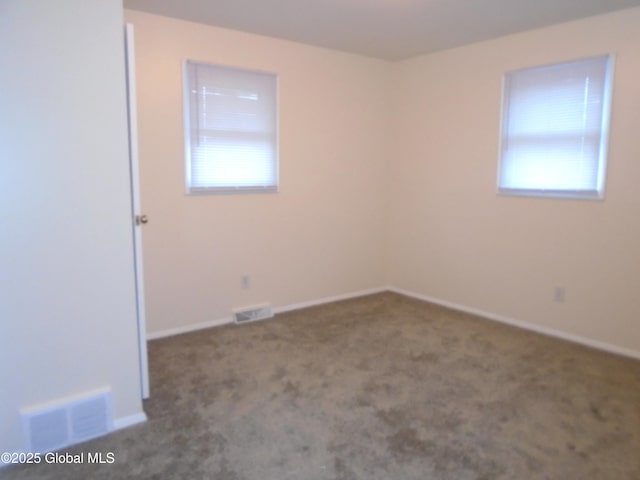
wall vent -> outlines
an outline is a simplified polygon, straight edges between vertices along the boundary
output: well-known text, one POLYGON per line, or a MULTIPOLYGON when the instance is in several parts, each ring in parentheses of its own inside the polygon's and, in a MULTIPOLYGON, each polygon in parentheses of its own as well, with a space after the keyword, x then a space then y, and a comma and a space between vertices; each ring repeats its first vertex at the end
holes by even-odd
POLYGON ((111 390, 99 390, 69 400, 57 402, 43 407, 34 407, 21 410, 24 431, 27 442, 28 451, 42 453, 48 452, 101 436, 113 430, 111 390))
POLYGON ((264 305, 239 309, 233 311, 233 318, 235 323, 243 323, 255 321, 273 317, 273 310, 270 304, 264 305))

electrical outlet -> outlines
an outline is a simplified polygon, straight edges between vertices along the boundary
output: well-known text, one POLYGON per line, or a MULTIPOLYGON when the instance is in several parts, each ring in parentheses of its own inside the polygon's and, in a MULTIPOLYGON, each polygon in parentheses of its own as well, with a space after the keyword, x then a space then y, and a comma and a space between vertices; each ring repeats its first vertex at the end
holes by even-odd
POLYGON ((564 287, 555 287, 554 292, 554 301, 560 303, 564 303, 566 294, 566 292, 564 287))
POLYGON ((245 274, 241 276, 241 287, 244 289, 249 289, 251 285, 251 280, 249 275, 245 274))

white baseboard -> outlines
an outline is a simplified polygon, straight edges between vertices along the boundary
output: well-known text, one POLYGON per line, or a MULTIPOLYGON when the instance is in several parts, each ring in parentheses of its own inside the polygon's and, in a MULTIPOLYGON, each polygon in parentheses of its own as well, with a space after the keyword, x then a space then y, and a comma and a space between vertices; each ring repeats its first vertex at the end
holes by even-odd
POLYGON ((513 319, 508 317, 443 300, 394 287, 389 287, 388 291, 394 292, 409 297, 435 304, 455 310, 479 316, 494 321, 537 333, 561 339, 611 353, 640 360, 640 352, 635 350, 630 349, 591 339, 577 335, 523 321, 513 319))
POLYGON ((228 324, 233 323, 233 318, 230 316, 224 318, 193 324, 183 326, 154 332, 147 334, 147 340, 153 340, 177 335, 214 327, 222 326, 228 324))
POLYGON ((275 308, 274 313, 278 314, 310 307, 356 298, 365 296, 384 292, 390 290, 386 287, 379 287, 376 288, 358 291, 340 295, 332 296, 310 301, 293 304, 275 308))
MULTIPOLYGON (((371 289, 362 290, 345 294, 327 297, 315 300, 273 308, 274 314, 278 314, 310 307, 364 296, 388 291, 389 287, 379 287, 371 289)), ((177 335, 191 332, 209 328, 221 326, 233 323, 233 318, 230 316, 224 318, 163 330, 147 334, 147 340, 153 340, 177 335)))
POLYGON ((148 418, 144 411, 136 414, 123 417, 113 420, 113 429, 114 431, 126 428, 137 424, 146 422, 148 418))

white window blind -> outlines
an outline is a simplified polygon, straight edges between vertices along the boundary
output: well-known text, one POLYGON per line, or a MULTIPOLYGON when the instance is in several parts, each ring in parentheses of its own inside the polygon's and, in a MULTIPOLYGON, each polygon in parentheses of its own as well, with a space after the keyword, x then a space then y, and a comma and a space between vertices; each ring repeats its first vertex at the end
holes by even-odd
POLYGON ((277 104, 277 77, 272 74, 187 61, 185 65, 186 155, 186 181, 188 193, 276 192, 278 187, 277 104))
POLYGON ((498 192, 507 194, 581 198, 603 198, 611 93, 611 82, 612 58, 608 56, 599 56, 576 61, 510 72, 505 75, 501 145, 501 155, 498 178, 498 192))

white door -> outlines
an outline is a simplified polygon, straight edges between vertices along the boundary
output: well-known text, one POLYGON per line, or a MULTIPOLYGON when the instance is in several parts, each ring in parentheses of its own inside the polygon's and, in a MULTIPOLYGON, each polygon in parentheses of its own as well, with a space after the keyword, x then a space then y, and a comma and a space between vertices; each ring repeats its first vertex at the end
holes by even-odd
POLYGON ((144 294, 143 273, 142 238, 142 228, 147 222, 147 216, 141 213, 139 183, 139 167, 137 133, 136 87, 135 68, 134 31, 132 24, 126 24, 125 29, 125 41, 127 84, 130 164, 131 174, 132 206, 133 228, 137 307, 138 333, 141 381, 141 398, 149 398, 149 381, 147 347, 144 294))

